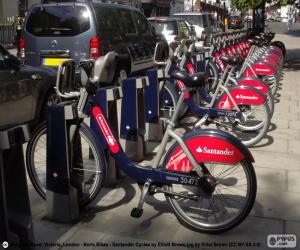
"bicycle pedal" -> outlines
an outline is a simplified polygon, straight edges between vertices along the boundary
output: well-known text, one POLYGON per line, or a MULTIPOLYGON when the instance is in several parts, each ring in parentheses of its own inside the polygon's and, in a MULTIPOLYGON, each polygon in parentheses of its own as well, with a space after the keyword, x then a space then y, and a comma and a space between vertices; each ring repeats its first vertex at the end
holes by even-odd
POLYGON ((138 218, 140 218, 141 217, 143 213, 143 209, 135 208, 133 208, 131 212, 131 217, 138 218))

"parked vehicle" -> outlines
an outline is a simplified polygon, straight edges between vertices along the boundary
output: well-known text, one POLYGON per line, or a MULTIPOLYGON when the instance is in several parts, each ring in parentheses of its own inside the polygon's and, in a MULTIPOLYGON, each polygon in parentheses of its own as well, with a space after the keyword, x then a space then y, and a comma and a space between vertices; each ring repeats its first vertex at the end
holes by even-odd
POLYGON ((148 19, 152 25, 155 29, 156 33, 160 34, 165 38, 168 43, 169 44, 174 41, 179 41, 186 38, 191 38, 192 34, 191 30, 187 23, 183 19, 171 17, 153 17, 148 19))
MULTIPOLYGON (((67 59, 74 59, 78 66, 79 61, 91 58, 95 59, 113 50, 119 53, 128 55, 128 60, 119 65, 115 77, 115 81, 131 73, 149 68, 153 66, 153 55, 156 42, 156 38, 150 24, 145 16, 137 9, 133 7, 123 5, 89 1, 85 2, 78 2, 74 0, 74 2, 67 2, 40 4, 35 5, 30 9, 26 18, 21 43, 21 59, 27 64, 35 66, 44 66, 57 68, 60 63, 67 59)), ((79 70, 77 66, 76 72, 79 74, 79 70)))
POLYGON ((210 37, 213 32, 213 26, 212 22, 213 18, 211 14, 198 12, 183 12, 181 13, 176 13, 172 15, 175 17, 180 17, 185 19, 189 21, 194 26, 196 34, 197 37, 201 39, 201 41, 197 42, 196 45, 197 48, 210 45, 208 43, 210 39, 210 37))
POLYGON ((19 61, 15 56, 11 54, 0 45, 0 123, 0 127, 4 125, 14 125, 24 123, 31 122, 32 127, 35 127, 39 122, 45 118, 45 111, 47 104, 52 103, 57 101, 57 95, 55 94, 53 89, 56 77, 56 73, 52 70, 24 65, 21 65, 19 61))

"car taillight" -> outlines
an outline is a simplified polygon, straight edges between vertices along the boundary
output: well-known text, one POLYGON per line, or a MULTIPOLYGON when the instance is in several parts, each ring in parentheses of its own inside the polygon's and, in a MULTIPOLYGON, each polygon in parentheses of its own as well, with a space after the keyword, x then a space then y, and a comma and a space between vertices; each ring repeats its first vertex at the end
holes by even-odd
POLYGON ((206 32, 204 30, 201 34, 200 40, 201 39, 203 42, 205 40, 206 36, 206 32))
POLYGON ((22 38, 20 38, 19 43, 19 54, 20 60, 23 64, 24 63, 25 57, 25 40, 22 38))
POLYGON ((94 59, 98 59, 96 58, 100 57, 100 41, 99 37, 94 37, 90 39, 90 58, 94 59))

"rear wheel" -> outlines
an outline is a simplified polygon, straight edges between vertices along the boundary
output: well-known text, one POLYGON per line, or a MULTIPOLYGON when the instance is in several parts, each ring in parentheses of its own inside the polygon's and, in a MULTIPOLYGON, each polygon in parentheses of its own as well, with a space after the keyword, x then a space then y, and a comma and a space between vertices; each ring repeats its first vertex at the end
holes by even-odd
MULTIPOLYGON (((100 190, 106 171, 105 158, 99 154, 99 150, 92 135, 89 130, 82 125, 79 129, 79 136, 75 139, 73 155, 74 155, 74 161, 73 166, 70 170, 70 178, 72 185, 77 188, 78 194, 79 205, 82 206, 89 204, 96 196, 100 190)), ((28 144, 26 151, 26 163, 28 174, 34 187, 41 197, 44 199, 46 198, 46 168, 47 130, 46 123, 43 123, 37 128, 28 144)))
POLYGON ((258 106, 244 105, 239 105, 240 110, 242 113, 242 117, 241 122, 237 122, 235 119, 227 117, 218 117, 215 121, 217 128, 232 134, 241 140, 243 144, 249 147, 253 146, 259 142, 266 134, 270 125, 270 112, 268 104, 264 102, 264 104, 258 106))
MULTIPOLYGON (((202 163, 201 166, 205 175, 214 180, 216 185, 214 191, 211 195, 206 195, 200 188, 193 186, 173 184, 166 188, 171 191, 188 196, 192 196, 196 199, 191 199, 175 195, 165 194, 166 198, 178 220, 184 225, 196 231, 213 234, 225 232, 239 225, 249 214, 254 204, 256 195, 256 177, 252 163, 247 158, 237 164, 228 165, 211 163, 202 163)), ((163 165, 164 167, 170 159, 166 158, 163 165)), ((192 169, 191 175, 198 175, 192 169)), ((171 153, 167 155, 173 155, 171 153)))

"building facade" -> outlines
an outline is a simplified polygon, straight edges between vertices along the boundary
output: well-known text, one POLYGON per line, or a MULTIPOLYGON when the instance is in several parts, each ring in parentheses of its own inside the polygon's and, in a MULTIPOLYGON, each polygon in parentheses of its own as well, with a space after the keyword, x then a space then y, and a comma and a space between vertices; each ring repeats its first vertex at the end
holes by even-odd
POLYGON ((16 16, 20 16, 18 15, 24 16, 27 8, 29 8, 34 4, 42 2, 39 0, 0 0, 0 20, 3 20, 9 17, 16 16))

